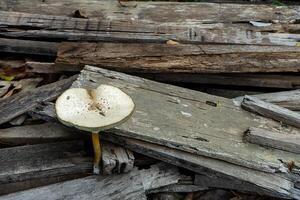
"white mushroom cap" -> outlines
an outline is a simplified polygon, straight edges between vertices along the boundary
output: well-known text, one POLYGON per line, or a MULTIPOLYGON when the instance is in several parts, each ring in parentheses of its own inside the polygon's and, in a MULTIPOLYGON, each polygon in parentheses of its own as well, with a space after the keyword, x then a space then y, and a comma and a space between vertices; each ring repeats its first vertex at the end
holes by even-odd
POLYGON ((68 126, 73 126, 81 130, 92 132, 98 132, 104 130, 109 129, 122 123, 129 118, 132 113, 134 109, 134 104, 132 100, 128 95, 118 88, 108 85, 100 85, 97 89, 89 90, 82 88, 72 88, 67 90, 57 99, 55 107, 58 119, 64 124, 68 126))

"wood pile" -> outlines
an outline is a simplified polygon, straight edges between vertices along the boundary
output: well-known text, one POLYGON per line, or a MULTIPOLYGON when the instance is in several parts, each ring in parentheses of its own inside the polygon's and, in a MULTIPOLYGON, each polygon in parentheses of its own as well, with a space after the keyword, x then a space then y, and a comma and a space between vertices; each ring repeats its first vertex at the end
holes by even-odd
POLYGON ((252 4, 244 0, 237 1, 217 0, 202 3, 87 0, 53 0, 49 1, 33 0, 1 0, 0 5, 0 194, 0 199, 128 199, 174 200, 239 199, 300 199, 300 23, 300 5, 278 6, 268 4, 252 4), (54 106, 56 98, 69 88, 95 88, 101 84, 108 84, 118 87, 132 98, 136 107, 130 119, 123 124, 101 134, 102 142, 101 175, 93 175, 93 152, 90 137, 87 133, 62 125, 57 119, 54 106))

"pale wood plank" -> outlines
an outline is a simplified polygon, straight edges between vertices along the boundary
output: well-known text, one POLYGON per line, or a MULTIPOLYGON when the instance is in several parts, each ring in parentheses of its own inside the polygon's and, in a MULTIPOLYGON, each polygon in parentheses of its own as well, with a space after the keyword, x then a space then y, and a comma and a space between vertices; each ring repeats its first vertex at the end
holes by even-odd
POLYGON ((252 112, 257 113, 264 116, 275 120, 285 124, 294 126, 300 128, 300 114, 297 113, 282 107, 278 106, 274 104, 263 101, 255 97, 246 95, 243 100, 241 106, 245 109, 252 112))
POLYGON ((245 139, 249 142, 260 145, 264 146, 283 150, 300 154, 300 133, 298 134, 289 134, 281 132, 264 130, 264 129, 254 127, 250 127, 245 136, 245 139))

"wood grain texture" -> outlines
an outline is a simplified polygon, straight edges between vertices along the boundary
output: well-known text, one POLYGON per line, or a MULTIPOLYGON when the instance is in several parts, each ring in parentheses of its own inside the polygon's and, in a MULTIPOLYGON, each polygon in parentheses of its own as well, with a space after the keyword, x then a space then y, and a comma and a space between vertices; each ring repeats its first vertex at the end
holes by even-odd
MULTIPOLYGON (((87 66, 81 73, 80 77, 74 83, 72 87, 94 88, 101 84, 108 84, 118 87, 132 97, 136 107, 135 111, 130 119, 125 123, 114 129, 115 134, 159 144, 197 154, 217 159, 225 160, 228 162, 267 172, 286 171, 282 167, 282 163, 277 159, 282 159, 284 162, 288 160, 293 160, 298 164, 300 158, 296 154, 259 148, 255 145, 243 142, 242 137, 244 132, 251 126, 260 126, 270 130, 277 129, 282 129, 281 124, 249 113, 237 107, 233 104, 232 100, 214 96, 170 85, 159 83, 128 75, 103 69, 87 66), (213 106, 208 102, 214 102, 218 106, 213 106)), ((298 131, 298 129, 291 129, 286 132, 293 132, 298 131)))
POLYGON ((153 80, 162 82, 181 83, 207 84, 214 85, 219 85, 224 86, 222 85, 235 86, 250 86, 264 88, 269 88, 296 89, 300 89, 300 80, 298 74, 292 75, 284 74, 280 73, 274 74, 254 74, 250 73, 246 74, 245 73, 241 74, 236 74, 238 73, 232 74, 203 74, 181 73, 168 73, 146 74, 136 73, 136 75, 144 77, 153 80))
POLYGON ((261 115, 275 120, 285 124, 294 126, 300 128, 300 114, 297 113, 282 107, 278 106, 274 104, 263 101, 255 97, 246 95, 243 100, 241 106, 245 109, 252 112, 257 113, 261 115))
POLYGON ((123 7, 118 4, 118 2, 102 1, 92 0, 93 1, 83 0, 62 0, 64 1, 55 0, 48 2, 42 2, 38 0, 34 0, 29 2, 25 0, 19 0, 12 2, 8 0, 2 0, 0 6, 0 10, 8 10, 18 12, 25 12, 37 14, 45 14, 65 16, 71 16, 73 11, 80 9, 85 11, 87 16, 90 18, 99 17, 106 19, 127 19, 134 18, 137 20, 142 20, 146 19, 155 22, 199 22, 197 23, 206 22, 235 22, 255 20, 260 21, 269 21, 273 20, 284 21, 284 22, 299 19, 298 6, 284 7, 279 7, 267 5, 263 5, 259 6, 253 5, 206 3, 188 3, 166 2, 129 2, 127 7, 123 7), (183 12, 183 10, 188 10, 191 12, 183 12))
POLYGON ((132 152, 120 146, 107 142, 103 142, 102 145, 102 170, 104 175, 108 175, 116 173, 120 174, 121 173, 126 173, 132 170, 134 166, 134 156, 132 152))
MULTIPOLYGON (((270 93, 266 93, 254 95, 251 95, 261 100, 278 105, 285 108, 296 111, 300 111, 300 90, 293 90, 289 91, 286 91, 270 93)), ((234 98, 234 102, 238 105, 241 103, 244 97, 245 96, 242 96, 234 98)))
POLYGON ((56 56, 58 45, 57 43, 53 42, 34 41, 28 40, 8 39, 4 38, 0 38, 0 52, 10 53, 14 53, 32 55, 54 56, 56 56))
POLYGON ((45 101, 49 101, 53 100, 57 97, 65 90, 70 87, 70 86, 77 76, 72 76, 72 77, 58 81, 57 82, 46 85, 44 85, 35 89, 22 93, 17 94, 2 100, 0 100, 1 113, 0 116, 0 124, 7 122, 16 117, 32 109, 36 106, 41 102, 45 101))
POLYGON ((79 133, 78 133, 59 124, 53 123, 46 123, 44 124, 32 125, 18 126, 4 129, 0 129, 0 143, 3 144, 14 146, 19 145, 34 144, 45 143, 55 142, 59 141, 72 140, 79 138, 79 133))
MULTIPOLYGON (((64 142, 32 145, 0 149, 0 159, 1 163, 0 176, 0 189, 2 184, 7 188, 9 183, 12 186, 18 182, 31 181, 43 179, 53 179, 56 177, 59 182, 59 177, 61 177, 79 174, 83 175, 92 172, 92 159, 85 154, 83 142, 73 141, 71 142, 64 142)), ((0 190, 2 195, 7 192, 4 190, 0 190)), ((22 184, 18 190, 22 190, 22 184)), ((27 188, 28 186, 24 185, 23 187, 27 188)))
POLYGON ((222 73, 273 72, 299 72, 300 54, 299 48, 295 47, 250 46, 240 45, 200 45, 186 44, 170 45, 166 44, 114 43, 62 43, 59 47, 56 63, 82 66, 86 64, 96 65, 100 67, 112 69, 124 72, 153 73, 222 73))
POLYGON ((91 176, 84 178, 60 183, 42 187, 29 190, 0 197, 4 200, 12 199, 16 200, 20 199, 25 200, 41 199, 41 198, 50 200, 59 199, 82 199, 87 200, 105 199, 118 200, 116 199, 133 200, 139 199, 142 200, 146 200, 145 191, 172 184, 177 183, 180 177, 180 175, 176 167, 164 164, 153 165, 150 169, 140 171, 136 169, 126 174, 106 176, 91 176))
POLYGON ((258 128, 252 127, 250 127, 245 136, 246 141, 256 144, 264 146, 283 150, 300 154, 300 133, 296 134, 288 134, 281 132, 270 131, 258 128))
POLYGON ((211 178, 212 183, 207 185, 213 187, 214 180, 215 179, 225 181, 230 184, 221 186, 214 185, 216 187, 225 187, 229 189, 234 189, 250 191, 258 194, 286 198, 300 198, 300 188, 296 189, 297 179, 292 178, 289 176, 285 177, 278 173, 268 173, 255 170, 226 162, 220 160, 198 155, 175 149, 164 146, 125 137, 121 137, 110 133, 102 136, 103 139, 122 145, 134 151, 163 161, 169 163, 182 167, 203 175, 208 176, 211 178), (235 185, 241 185, 244 187, 235 188, 235 185))

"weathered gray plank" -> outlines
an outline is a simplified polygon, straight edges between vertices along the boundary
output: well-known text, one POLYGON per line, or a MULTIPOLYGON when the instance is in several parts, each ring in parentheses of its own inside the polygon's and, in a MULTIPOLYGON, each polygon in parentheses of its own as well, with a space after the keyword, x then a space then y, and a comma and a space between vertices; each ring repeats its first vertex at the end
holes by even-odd
MULTIPOLYGON (((280 173, 268 173, 255 170, 215 159, 210 158, 189 153, 160 145, 150 143, 139 140, 122 137, 111 134, 104 134, 102 138, 109 141, 122 145, 136 152, 170 163, 193 171, 197 173, 208 175, 213 178, 211 179, 213 185, 213 179, 228 181, 225 183, 232 183, 222 187, 230 189, 239 189, 234 187, 236 185, 243 185, 240 190, 244 189, 249 192, 278 197, 288 198, 292 197, 296 199, 300 197, 300 190, 296 188, 297 180, 282 176, 280 173)), ((208 186, 214 187, 213 186, 208 183, 208 186)))
POLYGON ((0 9, 19 12, 25 12, 39 14, 45 14, 67 16, 71 16, 73 11, 80 9, 80 10, 84 10, 89 18, 100 17, 106 19, 123 19, 144 20, 146 19, 155 22, 165 22, 169 23, 176 22, 183 22, 181 23, 193 22, 197 23, 204 22, 206 23, 211 22, 241 22, 254 20, 261 21, 270 21, 275 20, 287 22, 293 20, 299 19, 298 6, 284 7, 278 7, 267 5, 255 6, 257 5, 224 4, 212 3, 189 3, 167 2, 128 2, 126 7, 120 6, 118 2, 90 0, 55 0, 42 2, 38 0, 34 0, 29 2, 25 0, 17 0, 13 2, 7 0, 3 0, 0 5, 0 9), (189 12, 182 12, 185 10, 189 10, 189 12))
POLYGON ((287 109, 261 100, 255 97, 246 95, 243 100, 241 106, 245 109, 249 111, 257 113, 264 116, 275 120, 280 122, 300 128, 300 115, 296 112, 291 111, 287 109))
MULTIPOLYGON (((3 183, 4 189, 10 185, 12 186, 17 184, 15 183, 21 182, 32 181, 33 187, 38 186, 34 182, 36 179, 38 183, 42 179, 45 184, 47 183, 46 179, 48 178, 53 180, 54 182, 55 176, 58 182, 60 177, 75 175, 83 175, 92 172, 92 158, 88 157, 84 151, 84 146, 82 142, 75 141, 71 142, 66 142, 43 144, 14 147, 0 149, 0 161, 1 165, 0 172, 0 189, 3 183)), ((25 183, 22 187, 20 184, 18 188, 12 189, 15 191, 21 190, 29 187, 25 183)), ((3 194, 8 193, 2 188, 0 193, 3 194)))
MULTIPOLYGON (((267 93, 255 95, 251 95, 261 100, 272 103, 291 110, 296 110, 296 111, 300 110, 300 90, 290 90, 292 91, 287 91, 271 93, 267 93)), ((234 102, 238 104, 239 106, 245 96, 241 96, 239 97, 234 98, 234 102)))
POLYGON ((17 193, 7 195, 0 198, 4 200, 12 199, 16 200, 20 199, 24 200, 28 199, 32 200, 41 198, 50 200, 59 199, 82 199, 86 200, 91 199, 122 199, 127 200, 146 199, 145 191, 172 184, 178 182, 180 177, 176 167, 164 164, 160 164, 151 167, 150 169, 140 171, 136 169, 126 174, 106 176, 91 176, 84 178, 51 185, 33 189, 17 193), (143 177, 144 173, 147 176, 143 177))
POLYGON ((280 132, 264 130, 259 128, 251 127, 247 132, 245 136, 245 139, 249 142, 260 145, 274 148, 292 152, 300 154, 300 133, 298 134, 288 134, 280 132))
MULTIPOLYGON (((258 126, 271 130, 281 128, 281 124, 274 121, 251 114, 237 107, 233 104, 232 100, 214 96, 178 87, 159 83, 140 78, 98 68, 88 66, 82 71, 78 80, 74 82, 73 87, 95 88, 100 84, 108 84, 117 86, 132 97, 136 105, 136 109, 132 116, 128 121, 117 128, 113 129, 115 134, 160 144, 192 153, 222 160, 251 168, 268 172, 284 171, 288 171, 278 159, 283 160, 284 164, 293 159, 297 164, 300 160, 298 155, 282 151, 276 151, 263 148, 256 145, 243 142, 242 138, 243 134, 249 127, 258 126)), ((288 132, 297 132, 299 129, 292 129, 282 128, 288 132)))
MULTIPOLYGON (((129 18, 129 13, 136 8, 132 8, 124 13, 124 9, 120 9, 115 3, 107 2, 103 6, 107 16, 93 19, 85 19, 60 16, 42 15, 23 13, 0 11, 0 22, 3 28, 0 36, 10 37, 54 39, 59 40, 108 41, 142 41, 163 42, 171 39, 186 42, 230 44, 248 44, 296 46, 300 36, 296 34, 300 27, 297 23, 293 24, 296 20, 295 18, 285 21, 282 17, 278 20, 278 16, 268 16, 270 23, 265 27, 254 26, 252 21, 261 21, 260 17, 254 14, 251 18, 245 19, 240 15, 235 19, 228 15, 227 18, 217 16, 215 19, 210 19, 210 12, 221 12, 219 4, 204 4, 197 9, 202 9, 206 7, 209 9, 202 13, 197 12, 198 18, 187 16, 183 16, 183 18, 174 20, 173 13, 164 11, 165 17, 165 21, 158 21, 149 15, 145 17, 145 13, 141 16, 134 15, 129 18), (237 22, 232 24, 227 22, 237 22), (116 12, 112 12, 115 8, 116 12)), ((193 10, 194 6, 198 7, 201 4, 181 4, 165 3, 160 5, 166 8, 171 6, 182 7, 187 7, 185 9, 193 10)), ((240 9, 240 5, 231 5, 229 4, 224 6, 225 12, 226 8, 236 9, 240 9)), ((296 7, 293 9, 287 10, 288 13, 300 9, 296 7)), ((263 11, 271 10, 274 8, 266 6, 263 11)), ((261 9, 253 7, 251 11, 254 12, 261 9)), ((148 6, 147 10, 152 8, 148 6)), ((141 5, 146 5, 146 2, 141 5)))
POLYGON ((120 146, 110 143, 106 142, 102 142, 102 171, 104 175, 107 175, 115 173, 124 173, 128 172, 132 170, 134 166, 134 156, 132 152, 120 146))
POLYGON ((70 86, 77 76, 72 76, 72 77, 58 81, 57 82, 42 86, 32 90, 23 93, 17 94, 2 100, 0 100, 1 113, 0 116, 0 124, 7 122, 16 117, 32 109, 36 106, 37 106, 39 102, 48 101, 55 99, 58 96, 65 90, 70 87, 70 86))
POLYGON ((41 119, 45 121, 53 122, 57 122, 59 120, 56 117, 55 107, 54 103, 50 102, 44 102, 40 103, 35 107, 29 111, 27 113, 32 117, 36 119, 41 119))
POLYGON ((80 137, 79 133, 60 125, 61 124, 49 123, 44 123, 46 124, 32 125, 28 125, 8 128, 4 129, 0 129, 0 143, 13 146, 18 145, 33 144, 46 143, 60 141, 69 140, 73 140, 80 137))
POLYGON ((82 66, 86 64, 89 64, 125 72, 154 73, 217 73, 224 72, 228 73, 267 72, 298 72, 300 69, 299 65, 300 61, 299 57, 300 51, 298 47, 279 47, 265 46, 225 45, 205 45, 183 44, 173 45, 163 44, 117 43, 62 43, 59 47, 56 63, 82 66))
POLYGON ((8 39, 4 38, 0 38, 0 52, 13 53, 25 54, 32 55, 54 56, 56 56, 58 45, 57 43, 53 42, 32 41, 28 40, 8 39))

